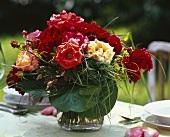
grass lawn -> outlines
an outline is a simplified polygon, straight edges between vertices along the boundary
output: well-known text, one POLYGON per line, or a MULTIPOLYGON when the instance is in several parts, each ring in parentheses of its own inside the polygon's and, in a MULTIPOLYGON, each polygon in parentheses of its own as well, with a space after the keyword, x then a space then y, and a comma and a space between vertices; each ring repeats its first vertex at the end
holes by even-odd
MULTIPOLYGON (((18 42, 22 42, 23 38, 17 35, 13 35, 15 36, 0 36, 1 44, 2 44, 2 48, 4 52, 6 63, 7 64, 5 76, 3 78, 0 82, 0 101, 2 101, 2 97, 4 93, 2 90, 3 87, 7 85, 6 84, 5 79, 8 73, 11 69, 11 65, 13 65, 16 59, 18 51, 17 49, 13 49, 10 44, 11 41, 13 40, 17 40, 18 42)), ((126 102, 132 102, 136 104, 145 105, 147 103, 147 99, 148 99, 147 93, 144 87, 140 81, 136 84, 133 94, 132 92, 128 92, 124 89, 126 88, 119 88, 118 96, 118 100, 126 102)), ((132 84, 129 84, 128 87, 129 88, 131 89, 132 84)), ((120 85, 123 85, 123 83, 120 83, 120 85)))
POLYGON ((5 72, 6 71, 4 76, 2 80, 0 82, 0 101, 2 101, 2 97, 4 93, 2 90, 3 87, 6 86, 6 82, 5 78, 10 70, 11 70, 11 65, 15 63, 13 62, 15 62, 18 51, 17 49, 13 49, 10 44, 11 41, 16 39, 16 41, 17 39, 20 43, 22 39, 23 38, 18 36, 20 35, 16 35, 12 36, 0 36, 0 38, 2 49, 4 53, 6 64, 6 68, 5 72))
MULTIPOLYGON (((132 90, 132 86, 133 88, 132 84, 129 84, 128 87, 130 90, 128 91, 124 88, 119 88, 118 96, 118 100, 126 102, 129 102, 141 105, 145 105, 148 101, 148 94, 145 88, 145 87, 141 81, 139 81, 139 82, 135 84, 135 87, 133 91, 132 90)), ((124 84, 122 83, 121 83, 122 85, 124 84)))

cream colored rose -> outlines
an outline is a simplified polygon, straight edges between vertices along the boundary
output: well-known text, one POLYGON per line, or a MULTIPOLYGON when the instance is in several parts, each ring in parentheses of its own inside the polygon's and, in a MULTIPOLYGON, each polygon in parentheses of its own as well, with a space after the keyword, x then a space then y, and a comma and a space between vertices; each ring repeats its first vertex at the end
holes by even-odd
POLYGON ((112 47, 107 43, 100 41, 96 39, 94 41, 90 41, 90 43, 88 45, 88 56, 91 57, 92 57, 97 60, 109 63, 109 65, 112 59, 115 54, 115 52, 113 52, 114 47, 112 47))

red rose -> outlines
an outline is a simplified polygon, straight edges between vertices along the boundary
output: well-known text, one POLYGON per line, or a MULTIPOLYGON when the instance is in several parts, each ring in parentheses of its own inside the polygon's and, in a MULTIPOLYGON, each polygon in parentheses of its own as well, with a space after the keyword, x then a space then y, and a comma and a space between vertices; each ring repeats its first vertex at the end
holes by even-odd
POLYGON ((99 26, 93 23, 93 24, 88 23, 84 22, 81 23, 77 24, 76 25, 76 30, 77 30, 83 34, 83 35, 87 35, 90 40, 92 41, 96 38, 100 40, 106 41, 108 36, 109 36, 109 34, 106 30, 99 26))
POLYGON ((65 68, 65 69, 74 68, 78 65, 81 64, 82 60, 84 56, 81 52, 80 49, 80 47, 78 45, 74 44, 70 41, 71 42, 67 42, 65 45, 61 45, 57 47, 56 54, 56 62, 58 62, 61 66, 65 68))
POLYGON ((42 32, 38 38, 39 39, 39 43, 38 47, 37 47, 39 51, 43 53, 43 55, 48 56, 50 56, 50 53, 54 53, 54 50, 55 42, 53 38, 53 29, 47 29, 49 28, 46 29, 42 32))
POLYGON ((75 24, 79 23, 84 21, 84 19, 80 17, 76 16, 76 14, 74 13, 70 13, 72 12, 66 13, 68 12, 65 11, 61 12, 62 13, 55 15, 57 14, 53 14, 50 18, 49 22, 48 20, 47 23, 49 28, 54 27, 59 29, 65 26, 66 27, 70 28, 71 29, 69 30, 74 29, 75 24))
POLYGON ((95 24, 89 24, 87 28, 88 33, 89 32, 91 32, 91 34, 93 34, 96 38, 100 40, 104 40, 105 42, 106 38, 110 35, 109 34, 106 30, 99 26, 95 24))
POLYGON ((135 49, 130 55, 130 57, 124 57, 122 60, 122 61, 127 68, 128 69, 127 71, 130 81, 133 81, 135 84, 141 77, 141 72, 146 71, 148 71, 153 68, 153 66, 151 58, 149 51, 148 51, 144 48, 142 49, 135 49))
POLYGON ((137 64, 139 68, 140 69, 144 69, 142 70, 148 71, 153 68, 153 66, 151 58, 149 51, 144 48, 142 49, 136 49, 130 54, 130 58, 131 62, 133 62, 137 64))
POLYGON ((137 66, 138 65, 133 62, 131 62, 129 57, 124 57, 122 60, 122 61, 126 67, 127 68, 127 72, 129 79, 130 82, 134 81, 132 82, 136 83, 141 77, 141 75, 139 67, 137 66))
POLYGON ((8 73, 7 77, 6 82, 10 89, 11 88, 15 88, 16 92, 17 90, 19 94, 24 95, 25 92, 23 91, 18 87, 17 86, 17 82, 19 81, 19 77, 17 75, 19 71, 23 71, 15 67, 13 67, 11 71, 8 73))
POLYGON ((89 40, 87 36, 83 36, 81 33, 77 32, 66 32, 64 33, 63 34, 62 43, 66 43, 67 42, 71 39, 73 44, 79 45, 79 46, 83 52, 84 51, 86 50, 88 46, 89 40))
POLYGON ((8 73, 7 77, 6 82, 9 87, 13 87, 18 81, 19 79, 20 78, 16 75, 18 71, 22 71, 21 70, 15 67, 13 67, 11 71, 8 73))
POLYGON ((120 53, 122 49, 122 45, 119 38, 115 35, 112 35, 107 38, 107 39, 109 43, 113 48, 114 46, 114 51, 116 55, 120 54, 120 53))

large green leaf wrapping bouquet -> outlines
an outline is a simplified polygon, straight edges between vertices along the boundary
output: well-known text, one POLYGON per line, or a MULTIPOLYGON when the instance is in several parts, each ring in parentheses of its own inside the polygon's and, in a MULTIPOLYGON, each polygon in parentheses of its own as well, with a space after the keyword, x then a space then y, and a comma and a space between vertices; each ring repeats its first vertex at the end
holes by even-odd
POLYGON ((112 34, 108 32, 103 28, 99 26, 94 21, 90 23, 85 22, 83 18, 78 16, 74 13, 63 11, 59 14, 53 14, 47 22, 47 27, 42 31, 37 30, 29 34, 25 31, 21 32, 24 38, 24 43, 18 43, 15 39, 11 43, 12 47, 20 49, 16 62, 12 67, 12 69, 9 73, 6 80, 7 84, 10 88, 14 88, 21 94, 27 93, 43 97, 48 95, 51 105, 61 112, 77 112, 81 117, 98 118, 108 114, 114 106, 116 101, 118 92, 117 81, 120 80, 127 80, 131 83, 132 82, 136 83, 141 77, 141 73, 148 71, 153 67, 150 54, 146 49, 136 49, 131 47, 134 45, 126 46, 123 41, 126 36, 122 37, 118 37, 116 34, 112 34))

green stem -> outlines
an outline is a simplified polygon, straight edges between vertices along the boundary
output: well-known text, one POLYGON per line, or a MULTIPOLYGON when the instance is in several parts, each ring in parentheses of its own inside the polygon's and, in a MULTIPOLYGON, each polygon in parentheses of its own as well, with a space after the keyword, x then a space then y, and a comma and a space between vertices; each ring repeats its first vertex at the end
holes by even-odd
POLYGON ((145 86, 147 93, 149 97, 149 100, 152 102, 153 101, 150 94, 146 81, 146 80, 143 74, 141 75, 141 79, 145 86))

